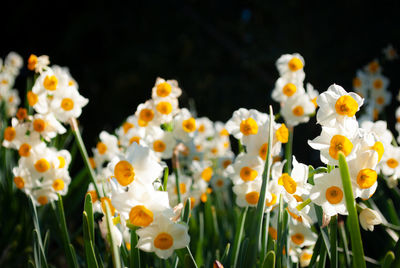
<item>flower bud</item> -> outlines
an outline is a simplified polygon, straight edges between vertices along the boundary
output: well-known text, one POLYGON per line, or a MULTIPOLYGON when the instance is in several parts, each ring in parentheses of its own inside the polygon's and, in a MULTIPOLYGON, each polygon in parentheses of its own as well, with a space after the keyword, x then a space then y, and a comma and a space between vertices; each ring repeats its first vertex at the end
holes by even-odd
POLYGON ((364 208, 359 215, 360 223, 363 229, 367 231, 373 231, 374 229, 374 225, 377 225, 382 223, 382 220, 378 212, 368 208, 364 208))

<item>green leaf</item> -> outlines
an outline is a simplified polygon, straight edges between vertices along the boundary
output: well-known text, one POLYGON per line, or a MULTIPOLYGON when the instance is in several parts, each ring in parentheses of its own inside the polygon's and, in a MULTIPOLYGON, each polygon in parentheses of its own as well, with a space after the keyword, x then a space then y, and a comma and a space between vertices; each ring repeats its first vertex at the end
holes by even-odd
POLYGON ((366 264, 364 258, 364 253, 359 226, 357 210, 356 211, 355 200, 353 194, 351 181, 348 166, 344 154, 340 152, 339 155, 339 164, 342 181, 343 186, 346 205, 348 212, 347 225, 349 229, 351 241, 353 256, 353 266, 360 268, 365 268, 366 264))
POLYGON ((346 231, 343 220, 338 224, 340 233, 341 240, 343 244, 343 246, 345 257, 346 266, 349 267, 350 267, 351 260, 350 253, 348 247, 348 243, 346 231))
POLYGON ((113 262, 114 268, 119 268, 121 267, 120 254, 118 248, 118 247, 115 243, 114 244, 115 240, 113 236, 113 233, 111 229, 113 227, 113 223, 111 217, 111 211, 108 202, 104 202, 106 208, 106 212, 105 214, 109 241, 111 250, 111 254, 113 262))
POLYGON ((338 263, 337 244, 337 216, 333 216, 331 219, 329 226, 330 236, 330 249, 331 253, 330 262, 330 267, 332 268, 336 268, 338 267, 338 263))
POLYGON ((184 208, 182 221, 188 224, 189 222, 190 215, 191 211, 191 204, 190 199, 189 197, 186 201, 185 207, 184 208))
POLYGON ((135 228, 130 230, 131 237, 130 244, 131 242, 130 253, 130 268, 139 268, 141 267, 141 263, 139 250, 136 246, 138 241, 138 237, 136 233, 136 228, 137 230, 136 226, 135 228))
POLYGON ((316 243, 315 243, 313 252, 312 257, 309 264, 309 267, 315 267, 312 265, 314 265, 321 250, 321 247, 324 247, 322 235, 322 233, 320 232, 317 239, 316 243))
POLYGON ((180 262, 184 264, 184 267, 193 267, 197 268, 198 267, 188 246, 187 246, 184 248, 176 250, 176 252, 179 258, 180 262))
POLYGON ((92 202, 92 198, 90 194, 86 194, 84 206, 84 210, 86 213, 87 218, 88 222, 88 228, 90 239, 91 240, 93 244, 95 244, 94 227, 94 220, 92 202))
POLYGON ((227 243, 227 244, 225 248, 224 252, 220 260, 223 265, 226 265, 226 261, 227 262, 230 251, 230 243, 227 243))
POLYGON ((166 166, 164 170, 163 183, 163 190, 166 191, 167 191, 168 178, 169 174, 169 170, 168 165, 167 168, 166 166))
POLYGON ((271 250, 272 251, 269 251, 264 259, 262 267, 265 268, 274 268, 275 266, 275 252, 271 250))
POLYGON ((393 252, 392 251, 388 251, 385 256, 383 260, 382 267, 383 268, 390 268, 390 267, 393 262, 395 258, 395 256, 393 252))
POLYGON ((241 242, 243 234, 244 226, 245 221, 248 209, 248 207, 242 209, 242 212, 239 219, 238 225, 236 229, 234 242, 233 244, 231 260, 231 264, 233 264, 233 267, 237 267, 239 252, 241 242))
POLYGON ((86 211, 84 211, 83 214, 83 235, 84 241, 85 257, 86 263, 88 267, 98 267, 96 257, 93 246, 93 240, 92 242, 90 231, 91 233, 90 226, 88 216, 86 211))

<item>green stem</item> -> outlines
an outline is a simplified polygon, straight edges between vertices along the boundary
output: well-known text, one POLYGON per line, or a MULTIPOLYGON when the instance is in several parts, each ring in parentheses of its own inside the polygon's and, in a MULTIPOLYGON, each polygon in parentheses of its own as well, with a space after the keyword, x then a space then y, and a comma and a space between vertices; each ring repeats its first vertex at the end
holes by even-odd
POLYGON ((105 210, 105 215, 108 232, 108 236, 110 245, 112 258, 113 262, 113 267, 116 268, 120 268, 121 266, 120 257, 120 253, 118 249, 118 246, 114 243, 115 241, 114 239, 112 230, 113 224, 111 217, 111 210, 109 205, 108 202, 105 202, 106 212, 105 210))
POLYGON ((95 178, 96 178, 93 168, 92 168, 90 163, 88 154, 82 138, 75 118, 71 118, 70 122, 72 130, 76 139, 77 144, 80 152, 85 164, 85 166, 88 171, 90 179, 93 184, 97 194, 100 199, 103 195, 98 189, 95 178))
POLYGON ((294 129, 293 127, 289 127, 288 129, 289 133, 288 141, 285 146, 285 157, 286 161, 285 170, 286 173, 290 173, 292 168, 292 153, 293 135, 294 129))
POLYGON ((173 171, 175 175, 175 181, 177 194, 178 200, 178 204, 181 203, 181 197, 180 188, 179 175, 178 168, 174 167, 176 168, 173 168, 173 171))
POLYGON ((348 247, 348 243, 345 226, 343 221, 342 221, 338 224, 339 228, 340 234, 342 242, 343 242, 343 246, 345 257, 346 267, 350 267, 351 260, 349 251, 348 247))
POLYGON ((355 200, 353 194, 351 181, 348 166, 344 154, 340 152, 339 155, 339 164, 342 181, 347 209, 348 213, 347 225, 349 229, 353 254, 353 266, 359 268, 366 267, 364 256, 363 246, 360 232, 357 212, 355 204, 355 200))
POLYGON ((135 226, 135 228, 130 230, 131 235, 131 239, 130 258, 130 268, 140 268, 141 266, 140 253, 138 248, 136 248, 137 242, 138 242, 138 238, 136 232, 137 228, 135 226))
POLYGON ((239 219, 238 225, 239 223, 237 230, 236 228, 234 243, 232 249, 232 253, 231 262, 233 265, 233 267, 237 267, 238 256, 239 254, 240 244, 242 239, 244 227, 244 225, 248 209, 248 207, 247 207, 243 209, 239 219))
POLYGON ((305 207, 311 203, 311 199, 309 198, 303 202, 296 207, 298 211, 300 211, 305 208, 305 207))
POLYGON ((331 219, 329 228, 330 230, 330 248, 331 252, 330 265, 331 268, 337 268, 338 266, 337 244, 337 216, 333 216, 331 219))

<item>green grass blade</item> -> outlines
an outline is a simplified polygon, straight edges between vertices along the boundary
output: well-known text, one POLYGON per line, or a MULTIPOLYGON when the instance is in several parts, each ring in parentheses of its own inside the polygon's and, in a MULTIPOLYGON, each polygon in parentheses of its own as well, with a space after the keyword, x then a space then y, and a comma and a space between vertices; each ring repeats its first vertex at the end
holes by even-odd
POLYGON ((337 216, 333 216, 331 219, 329 226, 330 232, 330 250, 331 254, 330 261, 330 267, 333 268, 338 268, 338 263, 337 244, 337 216))
POLYGON ((350 267, 351 259, 349 250, 348 245, 348 243, 346 231, 343 220, 342 221, 338 223, 340 234, 341 240, 343 244, 343 248, 344 250, 346 267, 350 267))
POLYGON ((357 210, 356 211, 355 200, 353 194, 351 181, 348 166, 344 154, 340 152, 339 155, 339 164, 342 181, 347 209, 348 211, 347 225, 349 229, 350 233, 351 242, 353 255, 353 266, 358 268, 362 268, 367 267, 364 258, 364 253, 359 226, 357 210))
POLYGON ((186 201, 186 203, 184 209, 182 221, 187 223, 188 225, 189 223, 190 216, 191 210, 191 203, 189 197, 186 201))
POLYGON ((107 227, 108 231, 108 235, 110 246, 112 259, 114 268, 119 268, 121 267, 120 254, 118 248, 118 246, 113 242, 115 242, 111 228, 112 228, 113 224, 111 217, 111 211, 108 202, 105 202, 106 212, 105 214, 107 227))
POLYGON ((164 170, 163 183, 163 190, 166 191, 167 191, 168 178, 169 174, 169 170, 168 165, 167 168, 166 166, 164 170))
POLYGON ((318 257, 322 247, 324 246, 323 241, 322 235, 323 234, 319 233, 316 243, 315 243, 313 252, 312 257, 309 264, 309 267, 314 267, 315 262, 316 264, 317 257, 318 257))
POLYGON ((383 260, 382 267, 383 268, 390 268, 395 258, 395 256, 393 252, 392 251, 388 251, 383 260))
POLYGON ((226 261, 227 262, 230 251, 230 243, 227 243, 227 244, 225 248, 224 252, 220 260, 223 265, 226 265, 226 261))
POLYGON ((84 211, 83 214, 83 233, 84 243, 85 255, 86 263, 88 267, 98 267, 98 266, 93 246, 93 240, 92 242, 90 231, 91 233, 90 226, 88 216, 86 211, 84 211))
POLYGON ((243 209, 239 219, 238 225, 236 229, 234 242, 233 245, 231 259, 231 264, 234 266, 232 267, 237 267, 237 265, 239 253, 240 246, 242 239, 244 227, 244 224, 245 222, 248 209, 248 207, 247 207, 243 209))
POLYGON ((265 268, 274 268, 275 266, 275 252, 273 251, 269 251, 264 259, 262 267, 265 268))
POLYGON ((138 237, 136 233, 136 228, 137 230, 136 226, 135 228, 130 230, 131 237, 130 244, 131 242, 130 255, 130 268, 139 268, 141 267, 141 263, 139 250, 136 246, 138 241, 138 237))
POLYGON ((93 244, 95 244, 94 227, 94 220, 92 203, 92 199, 90 194, 86 194, 84 206, 84 210, 86 213, 87 218, 88 222, 88 229, 90 237, 90 241, 91 240, 93 244))

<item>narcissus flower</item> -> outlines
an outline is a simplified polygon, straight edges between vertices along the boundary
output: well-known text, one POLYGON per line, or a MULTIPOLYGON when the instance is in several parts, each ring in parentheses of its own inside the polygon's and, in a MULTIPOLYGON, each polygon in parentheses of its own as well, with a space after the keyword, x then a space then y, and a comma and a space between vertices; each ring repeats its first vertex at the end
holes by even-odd
POLYGON ((364 230, 369 231, 373 231, 374 229, 374 225, 378 225, 382 223, 382 219, 380 215, 377 211, 367 208, 365 208, 360 212, 359 216, 360 224, 364 230))
POLYGON ((385 153, 379 165, 382 173, 387 176, 395 175, 397 178, 400 177, 400 147, 395 147, 391 145, 390 145, 385 148, 385 153))
POLYGON ((176 144, 176 140, 174 139, 173 134, 172 132, 165 131, 160 128, 155 126, 156 127, 151 127, 147 129, 147 134, 145 138, 147 144, 155 153, 158 157, 164 159, 168 159, 172 157, 173 150, 176 144))
POLYGON ((186 108, 182 108, 174 118, 174 124, 173 133, 176 139, 186 142, 193 138, 198 127, 197 126, 195 118, 192 115, 186 108))
POLYGON ((246 154, 240 154, 235 160, 233 164, 227 167, 226 172, 227 176, 231 178, 231 179, 235 185, 240 184, 251 181, 257 180, 261 180, 262 173, 264 168, 264 163, 260 157, 246 154))
POLYGON ((71 118, 77 118, 81 115, 82 111, 82 107, 83 107, 88 103, 88 99, 87 99, 80 95, 76 87, 70 85, 67 90, 61 95, 56 95, 51 103, 51 110, 59 121, 63 122, 67 122, 71 118))
POLYGON ((363 103, 363 99, 357 94, 352 92, 348 93, 339 85, 334 84, 329 87, 327 91, 321 93, 317 99, 317 103, 320 108, 317 113, 317 122, 324 126, 335 126, 337 123, 342 124, 347 120, 351 120, 355 119, 355 113, 359 110, 363 103))
POLYGON ((178 85, 178 82, 175 80, 165 80, 162 78, 158 77, 156 80, 155 85, 152 90, 152 98, 155 99, 160 99, 169 97, 174 98, 178 98, 181 94, 182 92, 178 85))
POLYGON ((387 60, 391 61, 398 58, 398 54, 396 50, 392 45, 393 44, 390 44, 386 46, 382 51, 385 56, 387 60))
POLYGON ((97 165, 100 166, 105 162, 103 161, 111 161, 114 156, 119 153, 118 142, 117 137, 114 136, 105 131, 102 131, 99 136, 100 136, 100 141, 97 143, 96 148, 92 149, 94 154, 94 158, 97 165))
POLYGON ((51 113, 43 115, 41 114, 35 114, 31 120, 32 124, 31 129, 33 131, 40 134, 45 140, 50 141, 50 139, 54 138, 57 134, 63 134, 67 131, 66 130, 60 122, 56 119, 52 113, 51 113))
POLYGON ((160 219, 155 223, 147 227, 139 229, 136 232, 139 237, 139 240, 137 246, 140 249, 147 252, 153 252, 159 257, 163 259, 167 259, 172 255, 174 250, 186 247, 190 243, 190 238, 188 234, 188 226, 184 223, 175 223, 165 217, 160 217, 160 219))
POLYGON ((282 102, 286 102, 288 98, 298 96, 304 94, 305 92, 302 82, 303 81, 293 81, 287 77, 281 77, 275 82, 275 87, 272 92, 272 99, 277 102, 282 103, 282 102))
POLYGON ((310 194, 310 199, 316 204, 322 207, 324 213, 328 216, 333 216, 337 214, 346 215, 348 214, 345 202, 344 192, 339 168, 334 168, 330 173, 318 174, 314 176, 314 182, 315 184, 312 188, 310 194))
POLYGON ((295 246, 301 247, 314 245, 317 239, 317 234, 311 231, 311 228, 307 227, 301 223, 297 222, 295 223, 291 223, 289 227, 289 232, 290 242, 295 246))
POLYGON ((301 82, 303 81, 305 76, 304 71, 303 69, 305 64, 304 59, 300 54, 296 53, 292 54, 285 54, 280 57, 276 62, 276 66, 280 74, 280 76, 285 76, 289 77, 294 80, 300 81, 301 82))
POLYGON ((283 106, 281 110, 282 115, 285 121, 288 126, 296 126, 301 123, 305 123, 309 121, 310 115, 315 112, 315 106, 313 102, 312 102, 307 94, 302 94, 295 97, 288 99, 283 106))

